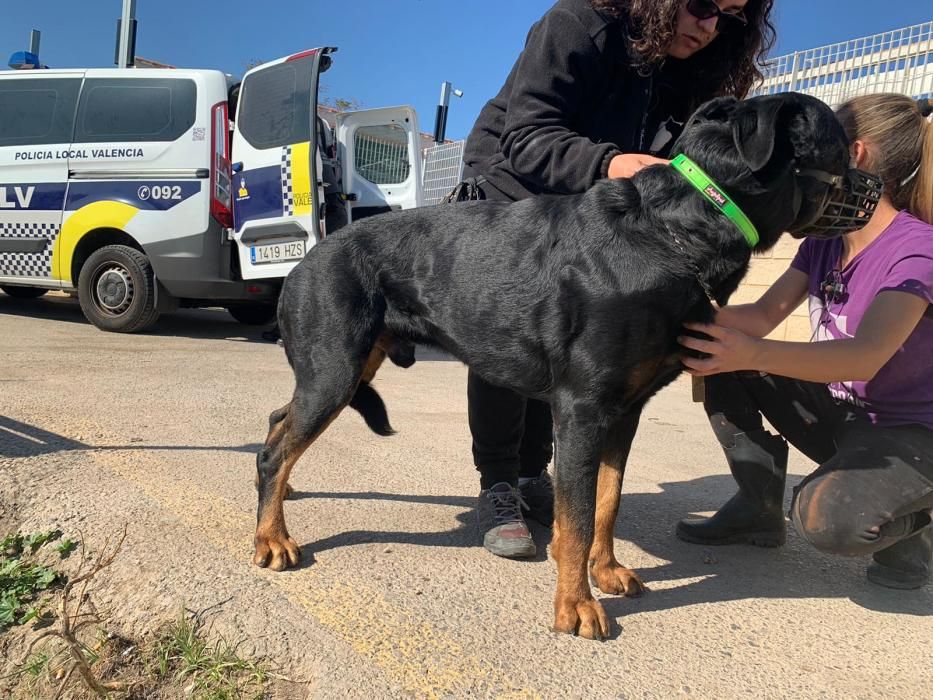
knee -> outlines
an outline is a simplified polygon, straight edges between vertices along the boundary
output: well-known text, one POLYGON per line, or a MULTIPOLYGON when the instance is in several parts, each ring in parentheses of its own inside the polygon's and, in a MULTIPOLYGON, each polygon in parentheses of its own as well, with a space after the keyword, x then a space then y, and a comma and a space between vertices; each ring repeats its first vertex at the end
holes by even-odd
POLYGON ((865 511, 839 481, 838 477, 829 475, 813 481, 805 481, 796 489, 791 510, 792 521, 798 533, 818 550, 828 553, 847 556, 855 556, 871 553, 879 536, 877 530, 872 531, 872 526, 878 524, 869 521, 865 511))

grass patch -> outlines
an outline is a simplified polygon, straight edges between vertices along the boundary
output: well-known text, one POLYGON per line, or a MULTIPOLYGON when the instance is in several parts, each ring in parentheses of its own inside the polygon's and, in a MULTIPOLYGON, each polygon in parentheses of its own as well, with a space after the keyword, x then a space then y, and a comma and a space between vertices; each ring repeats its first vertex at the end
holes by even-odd
POLYGON ((17 698, 41 700, 56 698, 87 700, 104 696, 118 700, 151 700, 155 698, 184 698, 192 700, 259 700, 273 696, 273 683, 288 680, 272 672, 264 662, 247 659, 239 648, 240 644, 232 644, 222 638, 208 639, 206 631, 195 615, 183 612, 177 619, 150 639, 139 642, 97 629, 95 637, 80 643, 80 652, 98 687, 92 690, 79 673, 69 671, 74 665, 69 648, 60 637, 52 635, 8 676, 9 685, 0 682, 0 698, 7 691, 17 698))
POLYGON ((60 531, 10 535, 0 542, 0 632, 34 621, 30 631, 21 627, 30 638, 21 661, 14 661, 12 673, 0 677, 0 697, 47 698, 81 698, 110 697, 125 700, 147 700, 158 697, 181 697, 203 700, 261 699, 271 695, 274 680, 288 680, 271 673, 264 663, 243 657, 240 650, 241 642, 233 643, 207 633, 201 615, 183 610, 176 620, 150 639, 139 641, 124 638, 108 631, 109 616, 94 606, 90 595, 95 578, 102 575, 118 555, 126 536, 126 529, 112 545, 109 537, 93 557, 81 542, 61 538, 60 531), (80 546, 80 554, 66 576, 53 566, 80 546))
POLYGON ((152 660, 156 677, 183 685, 193 693, 193 697, 208 700, 225 700, 237 698, 263 698, 272 675, 262 664, 241 657, 238 650, 239 644, 232 644, 221 637, 211 643, 204 638, 202 623, 183 612, 176 621, 153 645, 152 660))
MULTIPOLYGON (((46 553, 40 551, 46 545, 60 538, 61 534, 58 530, 26 535, 17 533, 5 537, 0 543, 0 632, 5 632, 7 628, 28 623, 41 617, 44 613, 42 597, 45 592, 64 581, 64 577, 52 567, 40 562, 40 557, 46 553)), ((57 548, 59 557, 67 556, 75 544, 65 539, 57 548), (63 548, 66 542, 71 544, 63 548)))

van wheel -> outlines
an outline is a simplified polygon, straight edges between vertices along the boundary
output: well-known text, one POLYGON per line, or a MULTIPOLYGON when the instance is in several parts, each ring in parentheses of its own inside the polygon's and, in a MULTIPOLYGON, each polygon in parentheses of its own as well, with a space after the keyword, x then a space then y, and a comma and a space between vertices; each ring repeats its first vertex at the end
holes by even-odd
POLYGON ((122 245, 110 245, 97 250, 86 260, 79 274, 78 294, 80 305, 84 314, 89 321, 102 330, 127 333, 137 332, 150 326, 157 320, 159 313, 155 306, 155 285, 152 267, 146 256, 136 249, 122 245))
POLYGON ((250 325, 264 325, 270 323, 275 320, 276 314, 276 305, 265 303, 252 303, 250 304, 235 305, 228 307, 228 311, 234 319, 243 324, 250 325))
POLYGON ((38 298, 46 294, 50 290, 37 287, 11 286, 0 286, 0 290, 12 297, 20 299, 33 299, 38 298))

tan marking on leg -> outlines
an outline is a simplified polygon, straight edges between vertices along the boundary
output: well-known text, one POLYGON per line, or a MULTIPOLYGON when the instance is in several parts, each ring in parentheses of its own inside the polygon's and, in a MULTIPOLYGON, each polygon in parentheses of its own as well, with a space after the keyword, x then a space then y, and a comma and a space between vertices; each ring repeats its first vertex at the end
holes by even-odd
POLYGON ((598 477, 594 540, 589 556, 591 572, 601 591, 612 594, 623 594, 627 596, 639 596, 646 588, 635 572, 620 565, 614 554, 614 527, 618 512, 622 483, 622 471, 619 465, 603 461, 600 466, 598 477))
POLYGON ((560 527, 555 515, 555 518, 552 524, 552 534, 550 546, 551 548, 551 555, 555 562, 559 561, 559 557, 558 552, 560 544, 560 527))
MULTIPOLYGON (((276 449, 284 434, 286 429, 286 424, 291 406, 291 401, 287 405, 273 412, 272 417, 284 413, 284 416, 278 420, 270 419, 270 427, 264 445, 267 446, 275 445, 276 449)), ((294 490, 289 484, 286 484, 285 498, 287 499, 292 497, 294 490)), ((259 489, 259 474, 257 469, 254 481, 254 485, 257 490, 259 489)))
POLYGON ((260 495, 258 522, 254 542, 255 551, 253 561, 257 566, 270 568, 277 571, 296 565, 300 559, 300 552, 296 542, 289 536, 285 522, 283 502, 289 491, 288 479, 292 468, 301 456, 338 416, 345 406, 345 404, 332 414, 321 428, 309 439, 300 442, 292 434, 292 416, 290 412, 280 424, 285 426, 279 431, 276 425, 271 429, 265 445, 271 449, 271 459, 280 463, 275 476, 272 492, 263 500, 260 495))
POLYGON ((609 627, 608 620, 599 602, 592 598, 589 586, 587 571, 587 559, 589 544, 584 542, 570 521, 566 518, 558 500, 556 505, 555 522, 555 533, 559 533, 559 540, 551 552, 558 564, 558 580, 554 603, 555 611, 554 631, 576 634, 589 639, 603 639, 609 635, 609 627))
POLYGON ((604 565, 615 561, 614 554, 614 528, 619 506, 622 482, 621 470, 617 467, 603 462, 600 466, 598 475, 594 540, 589 557, 591 564, 604 565))

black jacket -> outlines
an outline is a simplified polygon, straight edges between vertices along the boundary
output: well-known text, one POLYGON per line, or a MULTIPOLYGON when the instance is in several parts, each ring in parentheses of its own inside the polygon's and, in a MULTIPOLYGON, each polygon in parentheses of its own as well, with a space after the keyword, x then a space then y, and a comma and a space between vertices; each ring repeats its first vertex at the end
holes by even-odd
POLYGON ((627 50, 627 18, 615 20, 596 12, 586 0, 559 0, 531 29, 524 48, 498 95, 485 104, 467 140, 463 160, 472 173, 482 175, 497 189, 515 201, 534 194, 582 192, 607 174, 610 159, 621 152, 640 152, 666 156, 686 116, 678 107, 676 65, 671 59, 665 69, 643 77, 632 67, 627 50))

